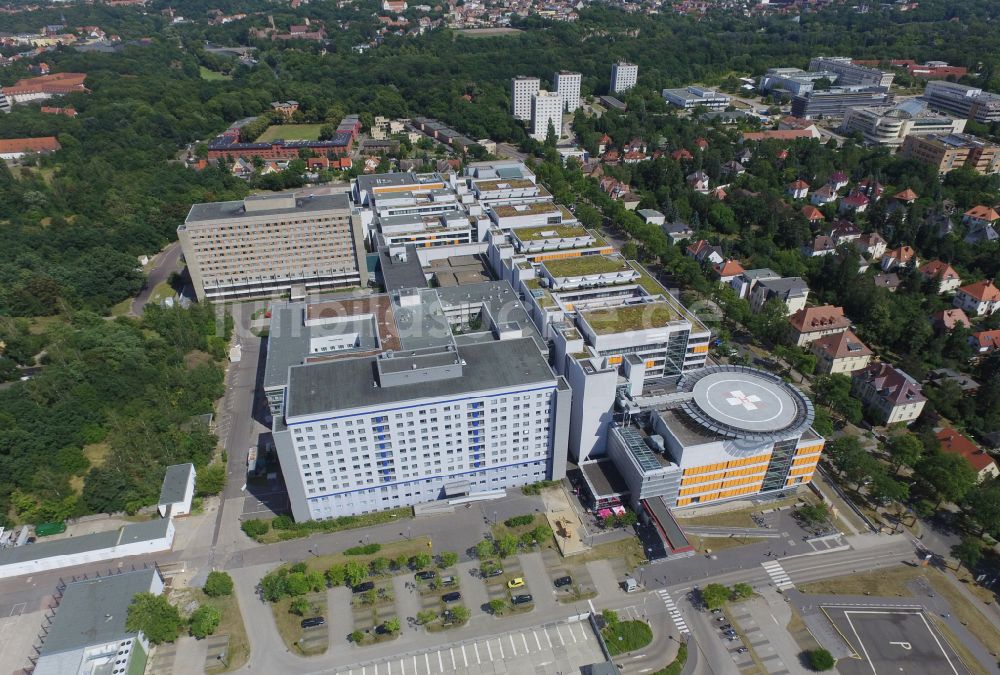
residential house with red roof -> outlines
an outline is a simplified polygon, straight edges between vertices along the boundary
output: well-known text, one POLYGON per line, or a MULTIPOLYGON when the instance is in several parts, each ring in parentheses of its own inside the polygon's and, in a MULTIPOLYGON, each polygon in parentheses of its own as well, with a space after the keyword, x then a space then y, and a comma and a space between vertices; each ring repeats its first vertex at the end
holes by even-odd
POLYGON ((954 300, 954 305, 962 309, 968 314, 976 316, 982 316, 991 315, 1000 309, 1000 291, 992 280, 984 280, 960 287, 957 291, 954 300))
POLYGON ((918 199, 918 195, 910 188, 907 188, 893 195, 893 199, 908 205, 913 203, 918 199))
POLYGON ((872 362, 865 368, 855 372, 852 378, 852 391, 881 424, 888 425, 901 422, 909 425, 921 414, 927 399, 923 394, 921 386, 908 374, 886 362, 872 362))
POLYGON ((947 293, 957 290, 961 284, 961 280, 957 272, 948 264, 939 260, 933 260, 924 264, 919 267, 919 271, 922 277, 925 281, 929 281, 933 279, 937 279, 939 283, 939 293, 947 293))
POLYGON ((806 182, 800 179, 798 179, 787 186, 786 190, 786 194, 793 199, 805 199, 808 195, 810 185, 806 182))
POLYGON ((841 243, 854 242, 862 236, 861 230, 851 222, 846 220, 838 219, 831 224, 830 236, 839 246, 841 243))
POLYGON ((59 150, 61 147, 57 139, 51 135, 46 137, 23 138, 7 139, 0 139, 0 159, 11 160, 15 160, 32 153, 43 154, 59 150))
POLYGON ((825 217, 819 209, 811 205, 806 205, 802 207, 801 212, 806 219, 812 224, 817 224, 825 221, 825 217))
POLYGON ((825 374, 850 373, 867 367, 872 356, 872 351, 850 329, 845 331, 824 336, 813 341, 810 345, 810 349, 817 359, 816 369, 818 373, 825 374))
POLYGON ((994 208, 984 205, 978 205, 971 208, 965 212, 962 219, 962 223, 973 229, 981 228, 995 223, 1000 220, 1000 216, 994 208))
POLYGON ((856 241, 855 245, 861 253, 867 255, 873 260, 880 260, 887 250, 887 241, 876 232, 871 232, 860 236, 856 241))
POLYGON ((945 332, 951 332, 957 326, 961 325, 967 329, 971 327, 971 323, 964 311, 958 308, 950 308, 952 309, 941 310, 932 314, 931 319, 932 324, 939 330, 945 332))
POLYGON ((978 483, 988 479, 1000 477, 1000 470, 993 459, 970 439, 953 428, 943 428, 935 435, 940 444, 941 451, 958 455, 964 458, 976 472, 978 483))
POLYGON ((686 250, 688 256, 703 264, 706 262, 713 264, 718 264, 723 262, 722 248, 714 246, 705 240, 701 239, 689 245, 686 250))
POLYGON ((741 264, 737 260, 730 259, 720 263, 715 263, 712 267, 713 271, 718 277, 720 282, 728 284, 737 276, 741 274, 745 271, 741 264))
POLYGON ((839 213, 861 213, 867 210, 871 200, 864 194, 860 192, 853 192, 849 195, 840 201, 839 208, 839 213))
POLYGON ((970 345, 977 354, 985 354, 1000 349, 1000 330, 987 330, 974 332, 970 335, 969 340, 970 345))
POLYGON ((744 132, 742 136, 743 142, 755 142, 767 140, 777 140, 792 141, 800 139, 815 139, 820 137, 819 130, 813 125, 807 129, 772 130, 756 132, 744 132))
POLYGON ((824 336, 842 333, 850 328, 850 321, 844 314, 843 308, 828 305, 806 307, 795 312, 787 318, 796 337, 796 345, 802 347, 824 336))
POLYGON ((693 159, 693 155, 687 150, 682 148, 674 151, 671 154, 671 158, 675 161, 684 161, 693 159))
POLYGON ((849 184, 849 177, 844 173, 839 171, 834 173, 828 178, 827 183, 833 190, 835 192, 845 187, 849 184))
POLYGON ((888 272, 911 264, 915 264, 918 262, 915 251, 912 247, 904 245, 894 249, 886 251, 882 258, 881 265, 883 270, 888 272))

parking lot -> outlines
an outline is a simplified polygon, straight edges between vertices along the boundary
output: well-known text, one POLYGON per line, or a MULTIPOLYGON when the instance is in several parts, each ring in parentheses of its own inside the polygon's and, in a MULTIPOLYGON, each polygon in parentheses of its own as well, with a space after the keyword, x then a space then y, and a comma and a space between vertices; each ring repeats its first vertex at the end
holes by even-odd
POLYGON ((957 657, 948 643, 931 624, 922 610, 904 609, 823 607, 825 612, 841 635, 855 652, 856 658, 840 660, 837 667, 845 675, 863 674, 885 675, 902 672, 912 675, 967 675, 968 671, 957 657))
POLYGON ((578 672, 581 667, 603 660, 603 655, 588 622, 578 621, 544 625, 459 643, 446 647, 383 660, 369 662, 337 671, 338 675, 434 675, 440 673, 457 673, 463 675, 492 675, 498 673, 541 673, 578 672))

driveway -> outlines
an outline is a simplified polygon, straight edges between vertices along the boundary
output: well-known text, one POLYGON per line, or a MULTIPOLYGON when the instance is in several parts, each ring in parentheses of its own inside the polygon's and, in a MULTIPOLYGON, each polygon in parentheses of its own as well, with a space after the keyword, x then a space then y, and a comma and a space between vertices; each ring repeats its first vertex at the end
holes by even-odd
POLYGON ((177 270, 181 255, 181 247, 179 242, 173 242, 154 257, 153 266, 149 273, 142 289, 133 301, 129 312, 130 316, 138 317, 142 315, 145 306, 148 302, 153 291, 157 285, 167 280, 172 272, 177 270))

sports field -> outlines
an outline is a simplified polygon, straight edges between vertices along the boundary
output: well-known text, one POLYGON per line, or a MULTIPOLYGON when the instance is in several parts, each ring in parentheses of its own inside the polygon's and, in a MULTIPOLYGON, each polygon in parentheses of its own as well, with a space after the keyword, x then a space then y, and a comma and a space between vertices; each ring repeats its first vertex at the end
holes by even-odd
POLYGON ((266 142, 280 139, 287 140, 318 140, 322 124, 286 124, 284 125, 274 125, 270 126, 257 138, 257 142, 266 142))

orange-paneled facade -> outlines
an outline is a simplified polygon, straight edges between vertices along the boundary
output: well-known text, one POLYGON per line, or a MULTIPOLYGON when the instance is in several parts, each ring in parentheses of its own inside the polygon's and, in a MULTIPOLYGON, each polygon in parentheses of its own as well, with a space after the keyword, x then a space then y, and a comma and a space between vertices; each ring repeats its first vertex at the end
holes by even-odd
MULTIPOLYGON (((684 468, 676 505, 681 507, 760 493, 773 453, 769 450, 749 457, 684 468)), ((801 441, 801 445, 797 446, 783 486, 778 489, 810 482, 824 445, 823 439, 810 439, 801 441)))

